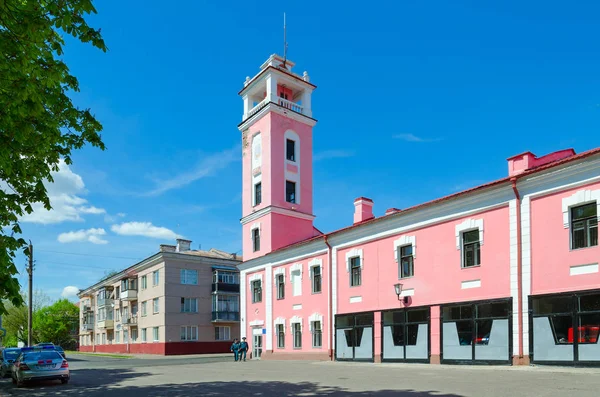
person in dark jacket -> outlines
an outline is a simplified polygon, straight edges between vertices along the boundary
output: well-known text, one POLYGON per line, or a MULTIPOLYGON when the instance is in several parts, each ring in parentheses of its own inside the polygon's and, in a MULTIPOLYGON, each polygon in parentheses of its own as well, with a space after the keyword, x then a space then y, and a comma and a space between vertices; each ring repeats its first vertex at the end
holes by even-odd
POLYGON ((231 344, 230 351, 232 351, 234 354, 234 359, 237 363, 238 359, 238 357, 240 346, 240 344, 237 338, 235 338, 232 345, 231 344))
POLYGON ((246 337, 243 337, 239 347, 239 359, 241 363, 243 357, 243 361, 246 361, 246 354, 248 350, 248 344, 246 341, 246 337))

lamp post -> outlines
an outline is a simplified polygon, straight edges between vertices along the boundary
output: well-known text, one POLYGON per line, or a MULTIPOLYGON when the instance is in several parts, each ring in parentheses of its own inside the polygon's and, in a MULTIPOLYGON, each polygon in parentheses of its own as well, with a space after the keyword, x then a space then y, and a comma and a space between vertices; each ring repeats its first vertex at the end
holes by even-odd
MULTIPOLYGON (((401 298, 400 296, 402 292, 402 288, 403 284, 399 283, 395 283, 394 286, 395 292, 399 301, 401 300, 401 298)), ((402 300, 402 301, 404 305, 408 304, 408 296, 404 296, 402 300)))

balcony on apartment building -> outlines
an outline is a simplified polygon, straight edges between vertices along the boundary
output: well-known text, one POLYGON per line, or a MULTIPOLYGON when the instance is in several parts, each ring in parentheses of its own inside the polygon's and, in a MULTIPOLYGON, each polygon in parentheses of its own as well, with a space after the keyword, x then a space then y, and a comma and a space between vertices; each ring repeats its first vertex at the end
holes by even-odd
POLYGON ((212 314, 212 322, 239 322, 240 320, 240 315, 239 311, 213 311, 212 314))
POLYGON ((221 294, 212 294, 212 322, 240 322, 239 299, 239 294, 221 294))
POLYGON ((212 293, 219 293, 223 292, 228 293, 239 294, 240 290, 239 279, 239 273, 237 273, 235 269, 227 267, 221 267, 213 266, 213 274, 212 293))
POLYGON ((113 302, 114 298, 113 292, 114 294, 113 287, 106 287, 99 290, 97 296, 97 304, 98 308, 109 306, 114 303, 113 302))
POLYGON ((124 325, 134 326, 137 326, 138 322, 138 318, 137 315, 133 315, 129 316, 123 317, 122 322, 124 325))
POLYGON ((81 330, 80 332, 86 332, 93 331, 94 327, 94 318, 93 313, 88 313, 83 315, 81 330))
POLYGON ((137 285, 138 286, 137 278, 129 278, 121 280, 120 299, 124 301, 137 301, 138 297, 137 285))

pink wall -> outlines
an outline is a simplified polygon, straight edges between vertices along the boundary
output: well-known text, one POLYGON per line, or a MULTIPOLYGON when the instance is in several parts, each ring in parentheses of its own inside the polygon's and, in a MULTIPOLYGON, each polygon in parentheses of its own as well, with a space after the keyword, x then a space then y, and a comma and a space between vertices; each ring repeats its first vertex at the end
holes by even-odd
POLYGON ((409 307, 463 301, 497 298, 510 296, 509 226, 508 206, 450 221, 367 243, 339 250, 337 255, 338 273, 338 313, 347 313, 404 307, 394 292, 394 284, 399 282, 403 284, 403 290, 414 289, 414 296, 410 297, 409 307), (484 242, 481 248, 481 266, 463 269, 461 265, 461 250, 456 248, 455 225, 469 219, 484 219, 484 242), (414 261, 414 277, 398 280, 398 267, 394 253, 394 241, 401 235, 416 236, 416 257, 414 261), (346 253, 353 248, 363 248, 364 263, 361 286, 350 287, 349 274, 346 269, 346 253), (460 289, 462 281, 481 280, 481 288, 460 289), (350 297, 362 296, 362 302, 350 303, 350 297))
POLYGON ((308 238, 313 237, 314 233, 313 224, 311 220, 301 219, 279 214, 273 213, 269 215, 272 233, 272 244, 271 249, 275 250, 293 243, 304 240, 308 238))
POLYGON ((311 215, 313 210, 312 202, 312 128, 308 125, 272 112, 267 116, 271 119, 270 123, 271 127, 271 138, 270 155, 273 160, 271 180, 273 192, 272 203, 277 206, 290 209, 293 207, 297 210, 311 215), (298 134, 300 141, 300 204, 292 204, 285 201, 285 142, 284 135, 287 130, 291 130, 298 134))
POLYGON ((563 227, 562 199, 570 196, 577 191, 585 189, 594 190, 600 189, 600 182, 536 198, 531 200, 531 259, 532 263, 531 280, 532 294, 537 294, 590 289, 600 287, 600 273, 596 273, 570 276, 570 267, 574 265, 581 265, 598 263, 600 258, 600 246, 574 250, 570 250, 570 230, 563 227))
MULTIPOLYGON (((262 328, 266 327, 266 283, 270 281, 265 278, 265 270, 261 270, 256 272, 247 273, 245 279, 241 279, 240 282, 245 282, 246 294, 246 313, 240 313, 240 315, 246 319, 246 335, 249 345, 252 341, 252 332, 253 328, 249 325, 253 321, 263 321, 265 325, 262 328), (249 280, 253 274, 258 274, 262 275, 262 301, 258 303, 252 303, 252 298, 253 294, 249 280)), ((266 342, 263 339, 263 350, 266 342)))
POLYGON ((271 184, 268 182, 271 177, 271 159, 269 155, 271 144, 271 136, 269 133, 271 122, 270 117, 263 117, 248 129, 247 137, 247 147, 243 148, 243 156, 242 161, 243 171, 242 175, 243 179, 242 187, 242 212, 244 217, 256 210, 262 209, 266 206, 270 205, 271 189, 271 184), (262 145, 262 164, 261 168, 262 178, 262 201, 260 205, 252 207, 252 164, 251 160, 252 150, 252 137, 259 132, 261 133, 262 145))
POLYGON ((269 253, 272 249, 272 229, 271 216, 270 214, 257 219, 256 221, 250 222, 242 226, 242 242, 244 257, 243 255, 244 260, 249 260, 269 253), (260 250, 255 252, 253 250, 253 243, 251 231, 254 224, 257 224, 260 223, 260 250))
POLYGON ((275 353, 280 352, 292 353, 299 350, 293 349, 293 343, 290 320, 294 316, 302 317, 303 322, 302 347, 301 353, 314 352, 327 352, 327 343, 329 336, 328 329, 329 325, 328 312, 328 302, 327 295, 329 279, 328 267, 329 268, 327 253, 325 254, 278 266, 273 268, 274 273, 276 269, 284 267, 285 271, 285 295, 284 299, 278 300, 276 286, 273 279, 273 320, 278 317, 282 317, 286 319, 285 349, 281 349, 277 348, 277 338, 275 334, 273 336, 273 350, 275 353), (312 348, 312 336, 309 330, 309 318, 314 313, 320 313, 323 317, 322 328, 323 332, 321 349, 316 348, 312 348), (308 263, 315 258, 322 260, 322 289, 321 293, 312 294, 312 289, 311 280, 308 269, 308 263), (302 263, 302 295, 294 297, 290 277, 290 267, 297 263, 302 263), (298 310, 293 309, 293 305, 302 305, 302 308, 298 310))

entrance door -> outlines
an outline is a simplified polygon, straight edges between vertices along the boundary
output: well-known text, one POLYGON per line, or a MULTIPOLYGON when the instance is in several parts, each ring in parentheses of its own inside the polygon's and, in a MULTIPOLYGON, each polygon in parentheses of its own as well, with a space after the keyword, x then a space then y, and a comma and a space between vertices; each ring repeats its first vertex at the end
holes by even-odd
POLYGON ((600 346, 598 342, 600 331, 600 291, 575 293, 530 298, 531 315, 530 320, 530 354, 532 362, 548 364, 600 364, 600 346))
POLYGON ((382 315, 383 320, 382 327, 382 361, 400 361, 429 362, 429 308, 419 308, 415 309, 405 309, 383 312, 382 315))
POLYGON ((367 361, 373 361, 373 313, 345 315, 336 316, 335 332, 336 342, 336 360, 367 361))
POLYGON ((254 338, 253 342, 253 359, 260 359, 260 358, 262 354, 262 335, 254 335, 253 338, 254 338))

